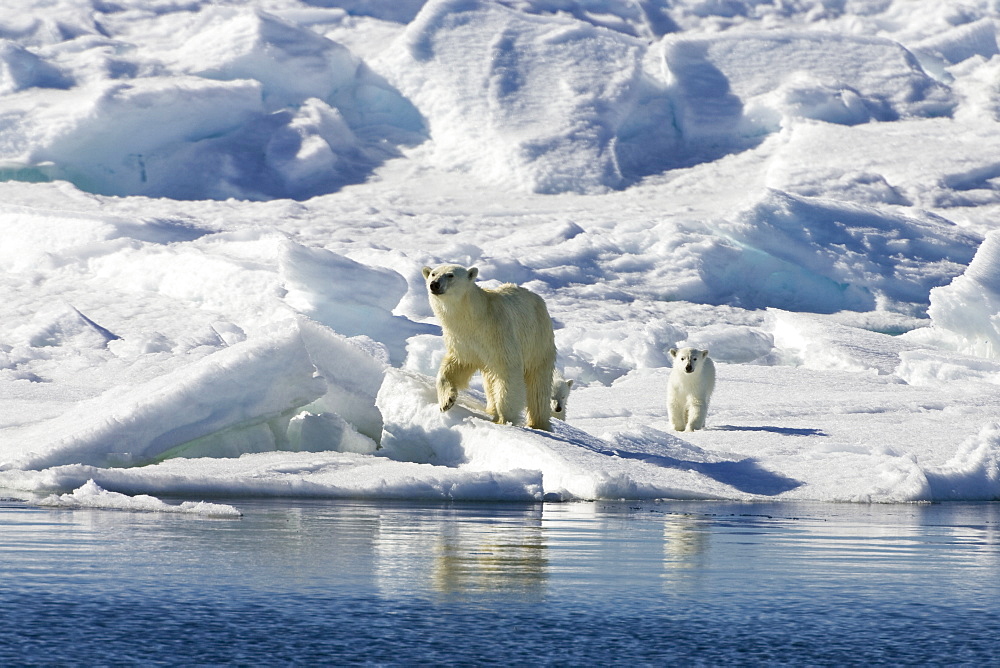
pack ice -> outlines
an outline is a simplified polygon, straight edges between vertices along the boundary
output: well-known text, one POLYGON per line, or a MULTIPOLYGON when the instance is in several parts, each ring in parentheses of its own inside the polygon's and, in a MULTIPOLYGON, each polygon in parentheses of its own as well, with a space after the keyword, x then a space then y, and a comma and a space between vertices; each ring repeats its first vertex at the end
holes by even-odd
POLYGON ((23 1, 0 13, 0 488, 42 505, 239 516, 233 506, 165 503, 158 496, 205 498, 251 496, 536 501, 641 498, 903 502, 1000 499, 1000 63, 997 9, 989 2, 764 3, 437 0, 385 3, 268 0, 252 4, 23 1), (433 379, 444 350, 419 269, 447 262, 478 267, 483 285, 516 282, 543 296, 555 323, 559 373, 574 381, 567 417, 552 433, 490 423, 478 379, 448 414, 437 409, 433 379), (677 435, 666 417, 669 347, 710 348, 718 378, 705 430, 677 435))

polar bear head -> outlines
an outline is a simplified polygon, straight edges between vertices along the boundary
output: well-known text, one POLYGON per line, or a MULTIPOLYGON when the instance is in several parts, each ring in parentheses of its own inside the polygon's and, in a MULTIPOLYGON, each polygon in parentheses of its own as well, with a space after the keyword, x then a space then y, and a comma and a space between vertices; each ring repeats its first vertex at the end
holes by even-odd
POLYGON ((709 353, 708 349, 700 350, 693 348, 670 348, 669 353, 674 362, 673 364, 674 368, 682 368, 685 373, 692 373, 701 368, 703 360, 708 359, 709 353))
POLYGON ((556 373, 553 377, 551 399, 551 406, 552 416, 561 420, 565 420, 566 405, 569 394, 574 382, 572 379, 566 380, 556 373))
POLYGON ((460 265, 452 264, 445 264, 432 269, 426 266, 421 270, 430 294, 438 297, 463 291, 474 282, 478 275, 478 269, 474 267, 468 269, 460 265))

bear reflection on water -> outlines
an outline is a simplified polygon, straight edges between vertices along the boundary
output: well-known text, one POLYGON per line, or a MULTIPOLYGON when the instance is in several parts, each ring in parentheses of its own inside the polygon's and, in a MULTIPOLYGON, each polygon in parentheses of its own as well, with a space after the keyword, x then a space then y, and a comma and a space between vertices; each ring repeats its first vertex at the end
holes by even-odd
POLYGON ((452 524, 443 526, 436 545, 432 577, 435 589, 445 592, 515 592, 522 595, 543 594, 548 577, 549 559, 541 525, 541 511, 534 519, 526 518, 525 524, 518 523, 462 528, 452 524))

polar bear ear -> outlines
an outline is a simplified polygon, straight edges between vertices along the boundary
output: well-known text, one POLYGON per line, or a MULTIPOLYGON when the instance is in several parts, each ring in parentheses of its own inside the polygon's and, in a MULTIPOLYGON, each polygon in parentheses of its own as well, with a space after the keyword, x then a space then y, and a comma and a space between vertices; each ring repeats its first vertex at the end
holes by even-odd
POLYGON ((426 266, 425 265, 422 269, 422 274, 425 279, 429 276, 432 270, 430 267, 426 266))
POLYGON ((703 358, 707 358, 709 355, 709 350, 707 349, 703 349, 705 350, 701 350, 701 355, 702 353, 703 358))
POLYGON ((479 271, 477 267, 472 267, 467 270, 468 279, 471 281, 475 280, 478 275, 479 271))
POLYGON ((671 358, 676 358, 677 352, 678 354, 678 349, 674 348, 672 348, 668 351, 671 358))
POLYGON ((567 388, 572 388, 574 381, 573 379, 570 379, 566 381, 567 388))

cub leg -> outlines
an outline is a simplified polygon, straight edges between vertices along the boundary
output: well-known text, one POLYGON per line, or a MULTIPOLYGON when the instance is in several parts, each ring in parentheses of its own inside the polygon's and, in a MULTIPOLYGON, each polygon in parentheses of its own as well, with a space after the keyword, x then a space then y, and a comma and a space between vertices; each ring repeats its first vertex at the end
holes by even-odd
POLYGON ((689 402, 687 420, 686 431, 692 431, 704 428, 707 415, 708 404, 704 400, 698 399, 691 399, 689 402))
POLYGON ((671 424, 675 431, 685 431, 687 424, 687 412, 685 403, 682 397, 671 391, 668 394, 668 413, 671 424))

